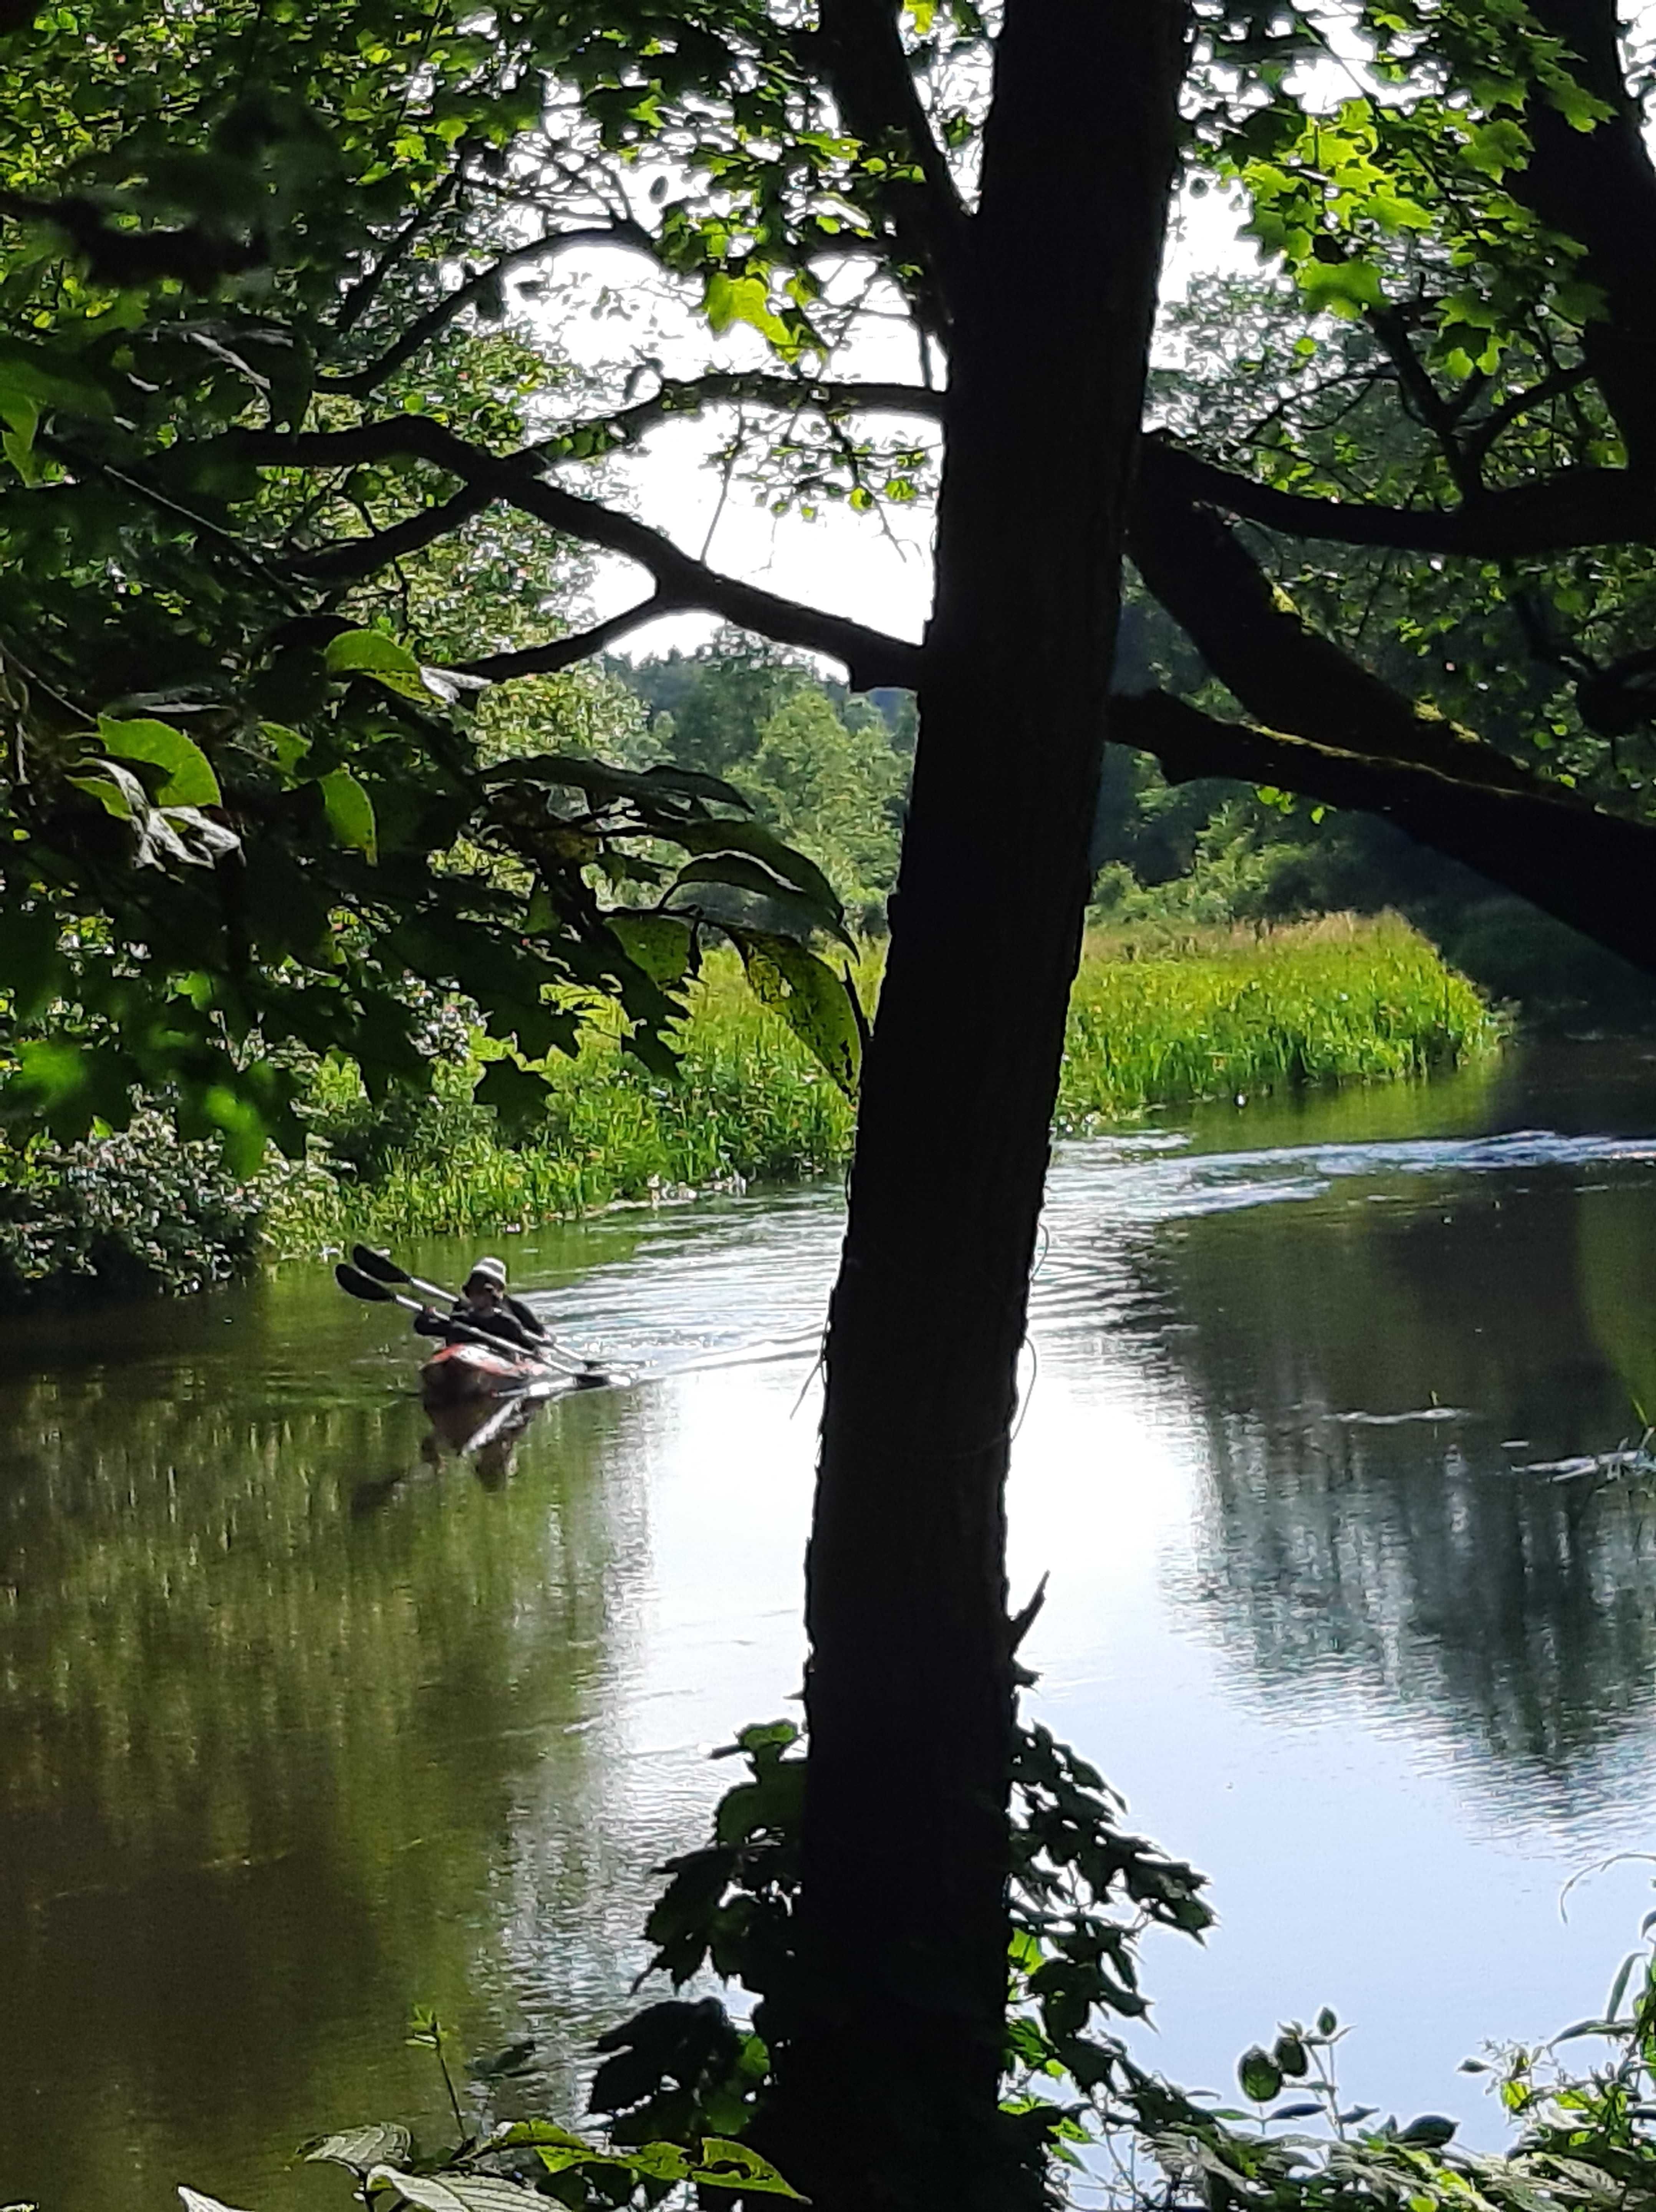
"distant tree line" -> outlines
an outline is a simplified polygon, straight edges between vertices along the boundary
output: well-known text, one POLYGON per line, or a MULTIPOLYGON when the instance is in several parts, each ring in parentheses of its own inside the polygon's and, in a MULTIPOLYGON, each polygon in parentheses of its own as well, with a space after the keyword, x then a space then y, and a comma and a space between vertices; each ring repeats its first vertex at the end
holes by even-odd
MULTIPOLYGON (((1106 750, 1094 837, 1093 920, 1104 925, 1181 927, 1294 918, 1329 910, 1401 910, 1488 990, 1542 1011, 1590 1005, 1639 1014, 1656 1006, 1649 983, 1618 958, 1374 816, 1328 807, 1231 778, 1170 782, 1151 755, 1116 746, 1106 750)), ((601 717, 606 744, 630 763, 663 760, 730 778, 783 836, 816 860, 842 890, 849 914, 865 933, 880 933, 894 880, 916 723, 912 694, 894 688, 855 695, 800 653, 726 627, 701 647, 604 664, 610 703, 601 717)), ((1199 700, 1215 687, 1196 647, 1155 602, 1135 588, 1124 605, 1116 686, 1133 695, 1157 687, 1199 700)))

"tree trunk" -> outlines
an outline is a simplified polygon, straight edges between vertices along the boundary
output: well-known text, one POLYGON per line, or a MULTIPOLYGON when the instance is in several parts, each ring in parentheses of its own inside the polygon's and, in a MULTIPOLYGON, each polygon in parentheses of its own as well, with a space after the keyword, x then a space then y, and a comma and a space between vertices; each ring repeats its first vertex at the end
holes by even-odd
POLYGON ((883 994, 866 1065, 847 1235, 831 1314, 819 1479, 808 1565, 809 1747, 797 1988, 775 2022, 778 2081, 770 2146, 821 2212, 936 2203, 1004 2212, 1038 2201, 1037 2172, 998 2111, 1007 1981, 1008 1790, 1014 1689, 1004 1565, 1004 1481, 1068 999, 1079 951, 1126 511, 1174 155, 1184 0, 1008 0, 984 145, 983 191, 955 297, 937 575, 916 766, 883 994))

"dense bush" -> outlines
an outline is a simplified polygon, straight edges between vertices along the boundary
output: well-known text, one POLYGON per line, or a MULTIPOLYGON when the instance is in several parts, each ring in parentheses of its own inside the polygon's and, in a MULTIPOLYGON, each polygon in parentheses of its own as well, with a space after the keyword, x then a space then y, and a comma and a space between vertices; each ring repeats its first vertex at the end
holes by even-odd
POLYGON ((238 1181, 227 1171, 215 1143, 180 1143, 169 1122, 154 1111, 138 1114, 125 1132, 62 1148, 36 1142, 19 1152, 0 1152, 0 1309, 71 1302, 90 1296, 191 1292, 226 1279, 249 1265, 257 1249, 268 1191, 259 1183, 238 1181))

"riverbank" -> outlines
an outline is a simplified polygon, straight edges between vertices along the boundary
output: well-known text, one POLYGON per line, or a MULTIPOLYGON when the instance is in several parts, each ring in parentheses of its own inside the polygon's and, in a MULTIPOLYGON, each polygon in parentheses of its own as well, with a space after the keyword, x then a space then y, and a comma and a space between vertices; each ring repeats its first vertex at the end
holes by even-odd
MULTIPOLYGON (((159 1115, 145 1115, 124 1135, 28 1158, 0 1183, 0 1307, 103 1292, 188 1291, 242 1271, 258 1258, 312 1257, 360 1240, 387 1243, 442 1234, 496 1237, 613 1205, 817 1178, 843 1170, 853 1133, 852 1109, 782 1024, 752 1000, 733 955, 709 957, 680 1036, 683 1065, 676 1081, 649 1074, 600 1036, 576 1060, 555 1061, 546 1120, 527 1141, 511 1144, 467 1095, 475 1068, 440 1068, 438 1097, 370 1103, 352 1075, 325 1065, 315 1075, 307 1108, 314 1133, 309 1159, 236 1182, 205 1146, 179 1146, 159 1115)), ((1310 1085, 1421 1077, 1493 1049, 1502 1025, 1470 983, 1444 965, 1428 941, 1396 917, 1332 917, 1274 928, 1093 934, 1074 991, 1056 1118, 1060 1134, 1086 1133, 1160 1107, 1310 1085)), ((859 975, 865 1004, 877 996, 881 955, 871 950, 859 975)), ((995 1049, 993 1009, 984 1008, 983 1050, 995 1049)))
MULTIPOLYGON (((553 1069, 552 1102, 544 1131, 518 1147, 501 1143, 490 1116, 460 1099, 429 1110, 376 1146, 372 1111, 355 1097, 326 1103, 319 1121, 326 1157, 275 1189, 265 1227, 277 1251, 295 1255, 361 1239, 385 1243, 430 1235, 508 1233, 612 1204, 807 1179, 841 1171, 850 1152, 852 1109, 790 1033, 751 999, 732 957, 709 959, 682 1034, 683 1066, 676 1083, 648 1075, 603 1040, 553 1069)), ((1502 1026, 1470 984, 1444 965, 1426 939, 1395 917, 1333 917, 1275 928, 1089 937, 1075 987, 1056 1119, 1061 1134, 1085 1133, 1161 1106, 1305 1085, 1420 1077, 1495 1048, 1502 1026)), ((878 992, 879 958, 868 957, 861 978, 865 1003, 878 992)), ((992 1010, 985 1010, 983 1049, 994 1049, 992 1010)))

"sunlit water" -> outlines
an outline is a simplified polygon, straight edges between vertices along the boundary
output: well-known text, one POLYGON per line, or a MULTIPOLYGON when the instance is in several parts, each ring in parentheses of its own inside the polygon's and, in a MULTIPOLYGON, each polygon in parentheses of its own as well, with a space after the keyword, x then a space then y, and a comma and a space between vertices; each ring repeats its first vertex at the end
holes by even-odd
MULTIPOLYGON (((434 2002, 472 2051, 533 2035, 544 2068, 530 2093, 570 2111, 588 2045, 625 2005, 655 1863, 694 1840, 728 1772, 704 1755, 739 1723, 787 1711, 802 1659, 799 1611, 813 1442, 815 1347, 839 1229, 838 1194, 826 1191, 628 1214, 509 1241, 514 1268, 564 1334, 647 1370, 636 1388, 554 1403, 502 1468, 428 1460, 400 1317, 344 1304, 317 1270, 224 1297, 9 1331, 0 1474, 0 2192, 72 2212, 159 2212, 180 2179, 255 2209, 345 2202, 343 2182, 287 2165, 304 2133, 376 2116, 438 2121, 429 2060, 401 2040, 411 2002, 434 2002)), ((1188 2081, 1221 2083, 1243 2044, 1326 2001, 1356 2025, 1344 2068, 1354 2094, 1493 2122, 1455 2063, 1488 2037, 1538 2035, 1595 2008, 1648 1896, 1649 1866, 1628 1860, 1559 1895, 1580 1869, 1656 1843, 1656 1491, 1547 1466, 1611 1449, 1656 1413, 1656 1065, 1641 1047, 1574 1045, 1440 1085, 1224 1110, 1063 1148, 1052 1178, 1012 1493, 1014 1597, 1053 1577, 1027 1652, 1043 1677, 1033 1706, 1127 1792, 1135 1822, 1211 1873, 1222 1923, 1205 1948, 1163 1938, 1149 1952, 1158 2062, 1188 2081)))

